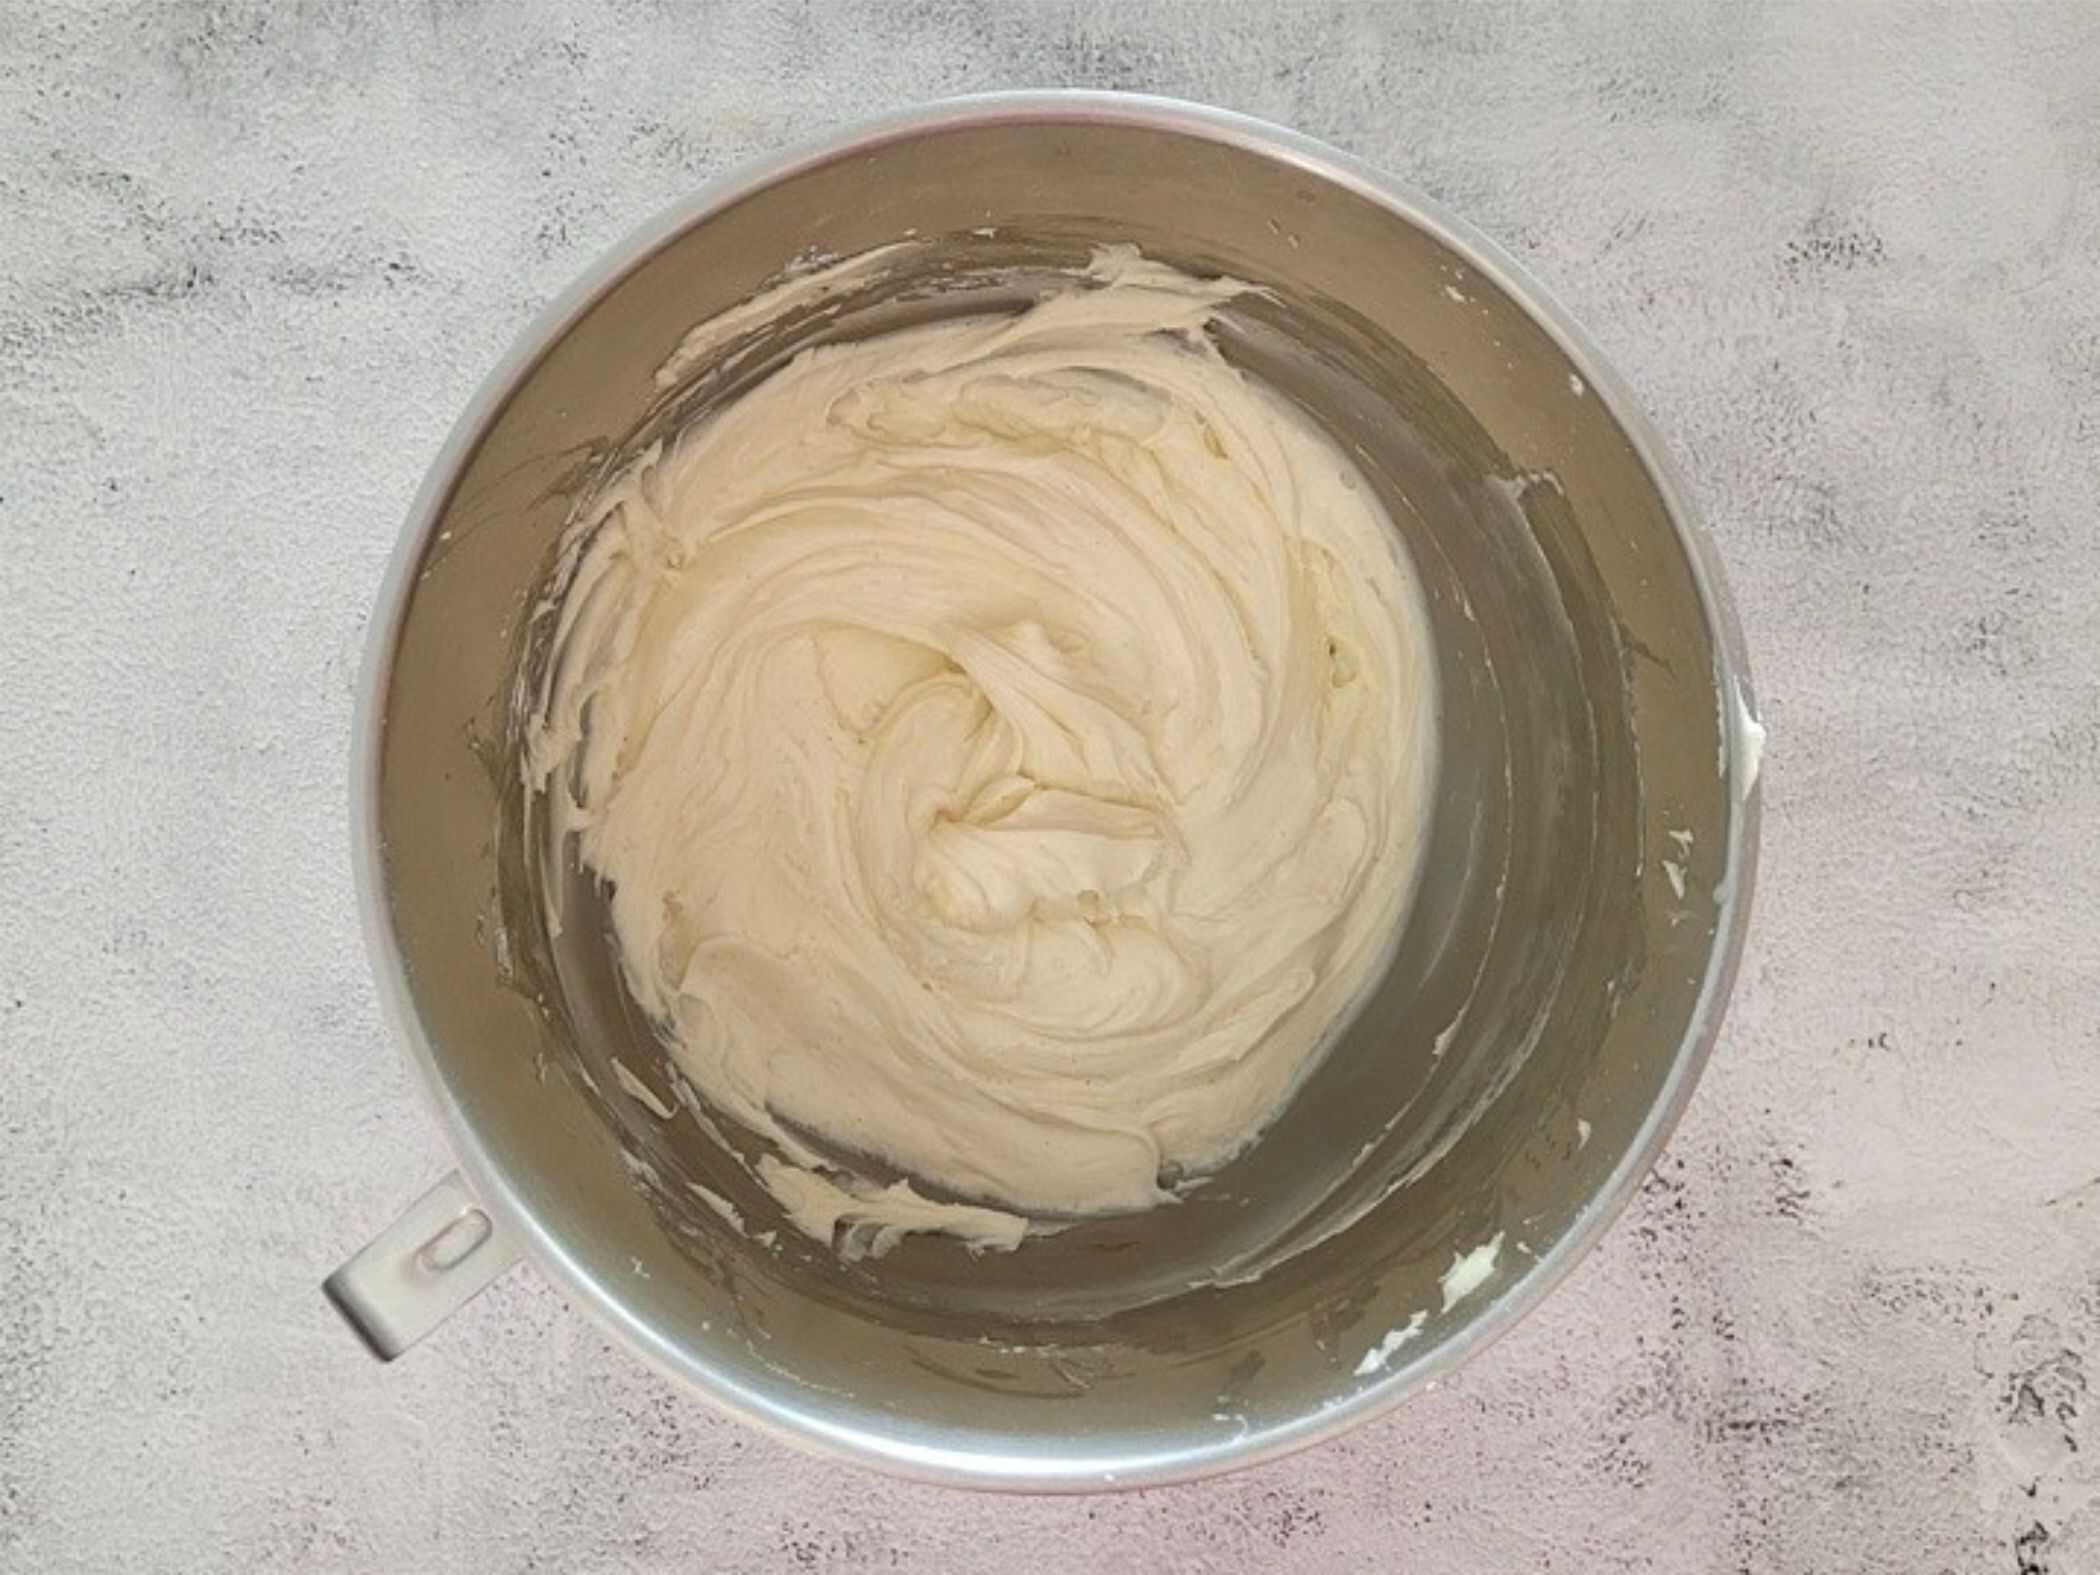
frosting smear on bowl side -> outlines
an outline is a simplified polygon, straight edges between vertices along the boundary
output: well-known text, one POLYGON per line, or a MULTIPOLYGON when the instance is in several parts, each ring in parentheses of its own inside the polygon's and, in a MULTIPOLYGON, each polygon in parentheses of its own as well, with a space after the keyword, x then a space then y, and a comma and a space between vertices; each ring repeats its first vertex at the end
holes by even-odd
POLYGON ((584 865, 606 884, 625 980, 701 1096, 776 1147, 757 1172, 796 1225, 856 1256, 930 1229, 996 1248, 1069 1217, 1152 1208, 1256 1139, 1386 964, 1415 881, 1433 763, 1434 677, 1419 586, 1371 489, 1344 454, 1293 407, 1231 367, 1204 327, 1246 285, 1192 277, 1116 247, 1021 315, 959 319, 804 351, 746 394, 638 460, 606 487, 574 527, 546 688, 531 699, 525 772, 584 865))

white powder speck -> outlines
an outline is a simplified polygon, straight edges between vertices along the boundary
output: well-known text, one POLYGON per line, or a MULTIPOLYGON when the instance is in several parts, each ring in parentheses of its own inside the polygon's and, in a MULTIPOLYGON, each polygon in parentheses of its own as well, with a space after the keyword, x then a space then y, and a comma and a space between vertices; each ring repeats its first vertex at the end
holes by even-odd
POLYGON ((1384 1370, 1391 1359, 1403 1346, 1419 1336, 1427 1315, 1426 1311, 1417 1309, 1405 1326, 1395 1327, 1365 1353, 1354 1371, 1356 1377, 1366 1377, 1384 1370))
POLYGON ((651 1111, 658 1119, 668 1121, 674 1118, 675 1110, 651 1089, 618 1058, 614 1057, 611 1062, 616 1082, 631 1097, 651 1111))
POLYGON ((720 1217, 735 1231, 742 1232, 743 1224, 741 1213, 730 1201, 699 1183, 689 1181, 685 1184, 690 1192, 720 1217))
POLYGON ((1444 1310, 1448 1311, 1492 1277, 1505 1233, 1497 1232, 1490 1240, 1464 1254, 1455 1255, 1453 1264, 1440 1278, 1444 1310))

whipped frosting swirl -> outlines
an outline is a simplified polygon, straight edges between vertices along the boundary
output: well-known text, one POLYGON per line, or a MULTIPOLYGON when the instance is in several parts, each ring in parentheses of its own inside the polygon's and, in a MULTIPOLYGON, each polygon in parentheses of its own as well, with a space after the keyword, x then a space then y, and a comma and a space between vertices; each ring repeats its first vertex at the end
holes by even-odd
POLYGON ((526 771, 585 865, 606 883, 626 980, 699 1094, 777 1148, 758 1173, 796 1224, 856 1255, 925 1229, 1010 1248, 1033 1221, 1149 1208, 1242 1150, 1269 1122, 1387 960, 1415 880, 1432 766, 1435 684, 1419 590, 1392 525, 1349 459, 1293 407, 1225 362, 1204 325, 1243 284, 1190 277, 1118 247, 1020 316, 960 319, 805 351, 739 399, 625 469, 580 520, 566 569, 547 687, 531 700, 526 771))

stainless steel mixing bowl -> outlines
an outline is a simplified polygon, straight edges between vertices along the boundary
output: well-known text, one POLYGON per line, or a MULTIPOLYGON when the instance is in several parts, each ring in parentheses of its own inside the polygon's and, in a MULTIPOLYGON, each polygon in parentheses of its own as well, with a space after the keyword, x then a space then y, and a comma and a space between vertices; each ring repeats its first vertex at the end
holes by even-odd
POLYGON ((642 1357, 721 1406, 796 1441, 929 1480, 1041 1490, 1158 1483, 1274 1456, 1382 1412, 1507 1329, 1598 1239, 1651 1164, 1712 1045, 1738 954, 1755 853, 1754 733, 1740 641, 1710 548, 1635 404, 1566 317, 1495 246, 1348 157, 1283 130, 1203 108, 1117 95, 978 98, 908 113, 735 175, 617 249, 539 320, 461 418, 415 505, 375 616, 358 735, 355 856, 383 997, 456 1147, 462 1167, 330 1281, 330 1294, 388 1356, 522 1254, 642 1357), (693 1118, 590 921, 549 942, 531 894, 548 861, 517 783, 513 685, 545 655, 532 609, 573 503, 623 446, 735 394, 804 343, 1014 304, 1103 241, 1269 288, 1230 306, 1217 333, 1229 357, 1295 399, 1355 454, 1389 509, 1427 586, 1440 676, 1440 777, 1426 874, 1389 976, 1267 1136, 1179 1207, 1091 1223, 981 1259, 932 1237, 851 1266, 792 1230, 693 1118), (734 359, 666 392, 651 379, 685 331, 812 253, 847 255, 904 237, 923 243, 857 293, 761 327, 734 359), (1467 1295, 1448 1273, 1494 1245, 1492 1272, 1467 1295), (743 1232, 703 1202, 696 1184, 734 1203, 743 1232))

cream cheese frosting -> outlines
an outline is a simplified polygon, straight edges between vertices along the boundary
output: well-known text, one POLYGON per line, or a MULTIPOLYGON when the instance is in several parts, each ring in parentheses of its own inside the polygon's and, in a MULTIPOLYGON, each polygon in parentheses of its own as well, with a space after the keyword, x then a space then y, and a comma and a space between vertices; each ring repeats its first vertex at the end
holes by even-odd
POLYGON ((1152 1208, 1256 1139, 1388 960, 1417 873, 1433 754, 1434 678, 1420 593, 1391 523, 1348 458, 1293 407, 1225 362, 1204 326, 1245 285, 1191 277, 1119 248, 1018 316, 966 318, 805 350, 746 394, 625 468, 579 518, 560 585, 553 660, 528 722, 525 772, 585 867, 604 883, 626 983, 701 1096, 773 1145, 756 1173, 797 1226, 855 1256, 924 1230, 999 1249, 1066 1218, 1152 1208))

